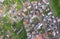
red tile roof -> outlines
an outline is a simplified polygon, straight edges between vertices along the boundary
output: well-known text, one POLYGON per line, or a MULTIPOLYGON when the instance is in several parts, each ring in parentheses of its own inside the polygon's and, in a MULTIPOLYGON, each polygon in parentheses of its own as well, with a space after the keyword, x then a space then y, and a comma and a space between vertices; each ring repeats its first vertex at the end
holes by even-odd
POLYGON ((39 36, 38 39, 43 39, 43 37, 41 36, 39 36))
POLYGON ((37 39, 37 37, 34 37, 34 39, 37 39))
POLYGON ((43 39, 42 34, 41 36, 35 37, 33 38, 36 39, 43 39))
POLYGON ((2 11, 4 10, 0 9, 0 13, 4 12, 2 11))

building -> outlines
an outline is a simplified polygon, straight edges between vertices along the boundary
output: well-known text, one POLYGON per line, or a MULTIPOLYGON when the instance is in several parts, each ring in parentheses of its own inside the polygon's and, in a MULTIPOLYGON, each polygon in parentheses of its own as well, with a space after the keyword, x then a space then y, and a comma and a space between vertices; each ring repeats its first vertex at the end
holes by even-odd
POLYGON ((43 39, 42 35, 37 36, 39 37, 34 37, 34 39, 43 39))
POLYGON ((3 39, 4 37, 5 36, 0 36, 0 39, 3 39))
POLYGON ((44 3, 49 4, 49 1, 47 0, 43 0, 44 3))
POLYGON ((3 2, 5 0, 0 0, 0 2, 3 2))

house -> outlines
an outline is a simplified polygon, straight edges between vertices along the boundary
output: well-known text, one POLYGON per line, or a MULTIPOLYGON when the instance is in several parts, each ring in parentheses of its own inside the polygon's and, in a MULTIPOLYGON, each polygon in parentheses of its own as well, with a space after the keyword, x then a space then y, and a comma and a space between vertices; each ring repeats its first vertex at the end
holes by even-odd
POLYGON ((32 4, 35 5, 37 4, 37 1, 33 1, 32 4))
POLYGON ((24 7, 23 12, 26 12, 27 10, 27 8, 25 8, 24 7))
POLYGON ((4 10, 0 9, 0 13, 4 12, 2 11, 4 10))
POLYGON ((39 1, 38 5, 40 6, 41 4, 39 1))
POLYGON ((48 0, 44 0, 42 1, 48 5, 49 3, 49 1, 48 0))
POLYGON ((34 37, 34 39, 37 39, 37 37, 34 37))
POLYGON ((53 23, 56 23, 56 21, 57 20, 53 19, 53 23))
POLYGON ((31 7, 31 5, 26 8, 30 9, 31 7))
POLYGON ((56 34, 54 30, 52 33, 55 38, 56 34))
POLYGON ((55 18, 53 15, 52 18, 55 18))
POLYGON ((0 39, 3 39, 4 37, 5 36, 0 36, 0 39))
POLYGON ((42 16, 45 16, 43 13, 42 16))
POLYGON ((58 19, 58 22, 60 22, 60 19, 58 19))
POLYGON ((22 12, 21 15, 24 16, 26 15, 22 12))
POLYGON ((45 9, 46 6, 45 5, 41 5, 42 9, 46 10, 45 9))
POLYGON ((37 38, 39 39, 43 39, 42 35, 37 38))
POLYGON ((52 13, 53 12, 49 12, 48 15, 51 15, 52 13))
POLYGON ((50 18, 48 18, 48 21, 52 21, 52 19, 50 18))
POLYGON ((24 25, 26 25, 28 24, 28 19, 24 19, 24 23, 23 21, 24 25))
POLYGON ((3 2, 5 0, 0 0, 0 2, 3 2))
POLYGON ((32 34, 35 34, 37 32, 33 31, 32 30, 32 34))
POLYGON ((39 30, 43 24, 42 23, 38 23, 37 26, 39 30))
POLYGON ((32 37, 32 35, 30 35, 29 34, 28 39, 32 37))
POLYGON ((9 38, 11 35, 11 34, 9 30, 6 32, 6 36, 9 38))
POLYGON ((42 35, 37 36, 39 37, 34 37, 34 39, 43 39, 42 35))
POLYGON ((41 9, 39 9, 42 14, 43 11, 42 7, 41 9))

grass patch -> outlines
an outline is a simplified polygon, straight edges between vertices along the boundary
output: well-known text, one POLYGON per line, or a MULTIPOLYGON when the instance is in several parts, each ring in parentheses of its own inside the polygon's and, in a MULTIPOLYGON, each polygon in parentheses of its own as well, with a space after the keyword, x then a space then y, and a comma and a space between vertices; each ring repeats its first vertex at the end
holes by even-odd
POLYGON ((31 2, 34 1, 38 1, 36 0, 30 0, 31 2))
POLYGON ((60 18, 60 7, 58 7, 59 3, 58 3, 60 0, 55 1, 57 0, 50 0, 51 3, 54 11, 57 17, 60 18))
MULTIPOLYGON (((7 17, 6 15, 3 19, 3 22, 2 27, 4 31, 4 35, 5 35, 7 30, 9 30, 11 34, 13 39, 27 39, 26 31, 24 25, 23 24, 23 20, 21 20, 17 23, 14 24, 16 25, 12 25, 18 30, 20 30, 22 28, 23 29, 21 33, 18 35, 12 30, 11 26, 12 26, 10 22, 9 21, 8 15, 7 17)), ((1 36, 1 31, 0 34, 1 36)), ((3 33, 2 32, 2 34, 3 34, 3 33)))

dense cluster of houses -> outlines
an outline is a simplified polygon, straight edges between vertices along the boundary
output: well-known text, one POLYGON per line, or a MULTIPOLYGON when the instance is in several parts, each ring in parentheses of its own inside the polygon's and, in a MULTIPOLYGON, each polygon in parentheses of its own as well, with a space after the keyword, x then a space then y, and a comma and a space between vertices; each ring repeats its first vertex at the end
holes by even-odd
MULTIPOLYGON (((58 39, 59 37, 58 24, 58 23, 60 20, 60 19, 57 19, 57 16, 56 18, 53 12, 52 13, 50 6, 49 5, 49 1, 47 0, 41 0, 29 2, 31 1, 27 0, 24 4, 22 0, 23 6, 24 7, 17 12, 15 12, 14 7, 15 6, 17 5, 15 3, 14 6, 12 4, 13 8, 12 6, 8 13, 11 14, 11 17, 8 17, 11 19, 12 17, 12 23, 13 21, 17 22, 23 19, 24 20, 23 23, 27 33, 27 39, 58 39), (50 36, 51 34, 52 36, 53 37, 50 36)), ((17 35, 21 33, 20 32, 24 31, 23 30, 22 28, 18 31, 17 31, 16 35, 17 33, 17 35)), ((6 34, 8 38, 9 36, 9 31, 5 32, 8 34, 6 34)), ((10 27, 14 30, 12 31, 16 31, 17 30, 13 27, 10 27)), ((3 10, 0 10, 0 14, 2 11, 3 10)), ((2 36, 1 35, 1 37, 2 37, 2 36)))

